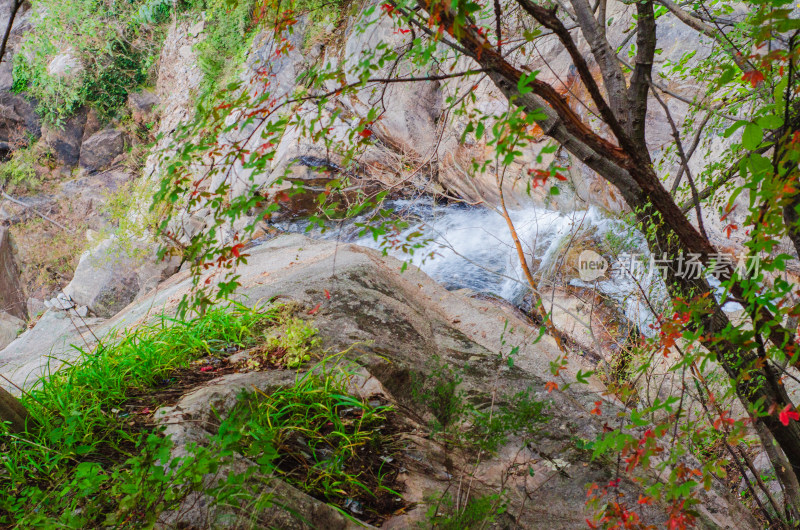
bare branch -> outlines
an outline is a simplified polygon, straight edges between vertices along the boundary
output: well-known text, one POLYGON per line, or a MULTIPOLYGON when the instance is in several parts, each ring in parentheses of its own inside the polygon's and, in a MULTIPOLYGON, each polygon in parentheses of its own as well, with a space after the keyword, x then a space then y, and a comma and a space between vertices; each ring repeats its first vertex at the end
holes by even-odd
POLYGON ((570 55, 583 83, 586 87, 602 118, 608 125, 623 147, 629 142, 627 135, 603 96, 595 80, 583 55, 579 50, 568 30, 552 11, 547 10, 529 0, 517 0, 520 6, 538 22, 551 31, 557 36, 570 55))
POLYGON ((688 160, 690 160, 699 144, 703 132, 713 113, 708 112, 700 124, 696 126, 696 130, 691 144, 685 156, 686 158, 686 162, 681 164, 679 171, 674 180, 670 192, 674 196, 682 179, 685 169, 688 168, 688 160))
POLYGON ((684 151, 679 131, 668 107, 661 97, 654 90, 653 94, 655 98, 661 106, 670 125, 678 153, 682 161, 682 165, 687 175, 690 184, 699 230, 705 239, 709 239, 705 230, 700 202, 698 194, 688 163, 688 159, 684 151))

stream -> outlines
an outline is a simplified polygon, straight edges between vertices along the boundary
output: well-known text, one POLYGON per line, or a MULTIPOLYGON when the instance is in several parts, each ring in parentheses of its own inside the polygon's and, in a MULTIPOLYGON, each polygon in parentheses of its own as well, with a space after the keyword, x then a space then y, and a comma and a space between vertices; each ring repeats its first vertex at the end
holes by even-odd
MULTIPOLYGON (((274 227, 287 232, 304 233, 312 237, 356 244, 375 249, 387 248, 388 254, 418 267, 450 290, 466 288, 476 292, 500 297, 523 309, 527 309, 529 289, 506 221, 500 214, 488 208, 457 204, 439 205, 428 199, 390 201, 384 205, 409 223, 408 227, 391 237, 396 243, 393 248, 387 247, 384 237, 375 238, 371 233, 363 233, 367 215, 328 225, 325 230, 310 226, 308 220, 295 220, 272 223, 274 227), (414 248, 410 242, 404 251, 401 244, 408 241, 426 244, 421 248, 414 248)), ((546 284, 563 265, 564 254, 569 246, 590 240, 594 250, 615 247, 649 258, 644 237, 622 221, 608 217, 595 207, 566 213, 531 206, 509 213, 524 248, 527 261, 542 285, 546 284)), ((567 280, 570 285, 592 288, 614 300, 628 319, 637 324, 645 334, 654 317, 643 302, 642 291, 649 292, 652 299, 664 299, 663 281, 648 279, 646 274, 638 275, 636 282, 626 272, 623 264, 612 259, 609 273, 603 278, 586 283, 577 277, 567 280)), ((612 251, 621 257, 625 254, 612 251)))

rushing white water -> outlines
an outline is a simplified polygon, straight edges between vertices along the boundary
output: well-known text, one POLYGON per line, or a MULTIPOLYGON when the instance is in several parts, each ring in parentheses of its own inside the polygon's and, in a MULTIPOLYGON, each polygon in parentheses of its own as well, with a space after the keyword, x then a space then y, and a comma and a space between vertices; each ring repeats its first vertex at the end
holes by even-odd
MULTIPOLYGON (((504 217, 491 209, 457 204, 439 205, 428 199, 390 201, 386 206, 394 211, 394 215, 407 221, 409 226, 397 234, 377 239, 363 229, 367 215, 330 226, 324 232, 316 228, 310 230, 308 221, 301 220, 273 223, 277 228, 292 232, 307 232, 314 237, 338 240, 387 251, 391 255, 416 266, 449 289, 468 288, 477 292, 498 296, 526 310, 526 295, 529 290, 509 228, 504 217), (414 248, 412 244, 425 241, 423 248, 414 248), (387 239, 395 240, 395 245, 387 245, 387 239)), ((547 286, 564 265, 564 257, 569 247, 586 243, 611 258, 609 272, 603 277, 588 283, 572 275, 569 284, 593 289, 614 300, 629 321, 636 324, 644 335, 652 335, 655 318, 650 308, 660 312, 668 301, 665 285, 657 268, 648 263, 651 258, 644 236, 629 224, 612 218, 593 207, 581 211, 561 212, 532 206, 509 213, 529 265, 542 286, 547 286)), ((716 279, 708 277, 720 300, 724 291, 716 279)), ((734 312, 742 307, 729 301, 722 309, 734 312)))
MULTIPOLYGON (((412 254, 396 245, 391 249, 384 238, 375 239, 371 233, 363 234, 356 224, 364 222, 364 218, 356 219, 322 233, 316 229, 310 231, 312 236, 351 242, 373 248, 387 248, 389 254, 415 265, 449 289, 469 288, 477 292, 499 296, 518 306, 524 306, 525 295, 529 290, 510 231, 504 218, 498 213, 486 208, 461 205, 436 205, 433 201, 421 199, 414 201, 394 201, 388 205, 399 216, 409 221, 409 227, 391 238, 400 243, 406 242, 413 235, 412 241, 428 243, 422 248, 414 249, 412 254)), ((545 283, 562 264, 564 252, 571 243, 585 236, 599 243, 610 233, 627 240, 633 251, 648 255, 643 237, 623 222, 608 217, 595 208, 567 213, 533 207, 509 213, 532 269, 545 283)), ((650 293, 653 282, 646 277, 634 282, 618 263, 611 263, 611 270, 607 278, 588 283, 576 278, 569 282, 575 285, 592 287, 615 300, 630 320, 645 328, 653 320, 643 301, 642 291, 650 293)), ((306 231, 309 223, 301 221, 275 223, 278 228, 293 232, 306 231)))

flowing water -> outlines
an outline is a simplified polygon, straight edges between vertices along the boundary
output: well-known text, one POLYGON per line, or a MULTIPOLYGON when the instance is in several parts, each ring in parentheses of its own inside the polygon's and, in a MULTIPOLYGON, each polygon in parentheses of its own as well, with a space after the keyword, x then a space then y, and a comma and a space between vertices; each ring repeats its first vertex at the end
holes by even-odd
MULTIPOLYGON (((397 200, 386 205, 409 223, 409 227, 392 237, 397 243, 426 241, 425 247, 413 249, 413 255, 397 247, 388 249, 383 238, 375 238, 357 225, 366 222, 366 217, 346 221, 339 225, 331 224, 324 232, 316 228, 308 231, 312 237, 335 239, 372 248, 387 248, 389 254, 417 266, 448 289, 468 288, 476 292, 496 295, 524 309, 529 288, 524 278, 518 255, 505 219, 498 213, 486 208, 461 205, 439 205, 426 198, 413 201, 397 200)), ((565 213, 533 206, 509 213, 523 247, 528 263, 545 285, 563 265, 564 251, 577 241, 591 239, 594 247, 609 247, 609 241, 618 241, 617 246, 626 245, 629 253, 638 253, 647 258, 649 254, 643 237, 624 222, 610 218, 595 208, 565 213)), ((661 299, 664 288, 645 276, 635 281, 625 272, 623 264, 612 260, 607 278, 585 283, 576 277, 568 281, 571 285, 592 287, 615 300, 629 319, 645 329, 652 321, 652 316, 643 302, 642 291, 661 299)), ((307 232, 308 221, 275 222, 277 228, 292 232, 307 232)))

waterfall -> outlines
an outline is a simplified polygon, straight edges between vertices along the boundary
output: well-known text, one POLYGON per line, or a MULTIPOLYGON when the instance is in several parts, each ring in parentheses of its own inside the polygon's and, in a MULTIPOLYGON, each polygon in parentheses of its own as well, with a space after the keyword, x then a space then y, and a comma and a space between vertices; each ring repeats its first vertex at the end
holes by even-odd
MULTIPOLYGON (((308 220, 293 220, 273 223, 275 227, 288 232, 304 232, 312 237, 337 240, 376 249, 385 249, 388 254, 414 265, 451 290, 467 288, 476 292, 498 296, 519 307, 524 307, 529 290, 510 231, 503 216, 489 208, 455 204, 440 205, 429 199, 389 201, 385 206, 409 225, 389 238, 377 237, 363 228, 367 215, 344 221, 331 222, 324 230, 310 226, 308 220), (387 245, 387 239, 395 240, 395 245, 387 245)), ((636 254, 645 265, 650 256, 644 236, 626 222, 611 217, 595 207, 568 212, 562 212, 531 206, 509 213, 524 250, 527 262, 543 287, 549 285, 553 275, 565 266, 564 253, 578 241, 591 240, 593 249, 604 254, 609 261, 610 271, 605 277, 586 282, 575 276, 567 280, 568 285, 591 288, 613 300, 625 316, 647 335, 652 334, 653 315, 644 299, 646 294, 650 304, 659 309, 668 299, 664 283, 658 273, 651 274, 644 267, 632 278, 624 256, 636 254)), ((725 310, 738 309, 729 303, 725 310)))

